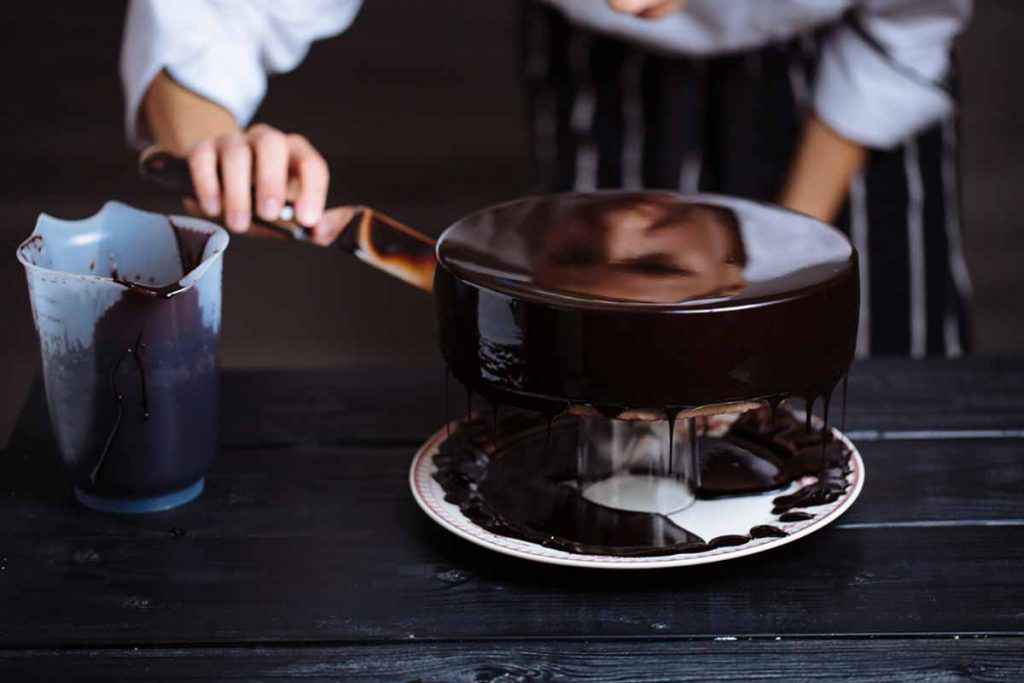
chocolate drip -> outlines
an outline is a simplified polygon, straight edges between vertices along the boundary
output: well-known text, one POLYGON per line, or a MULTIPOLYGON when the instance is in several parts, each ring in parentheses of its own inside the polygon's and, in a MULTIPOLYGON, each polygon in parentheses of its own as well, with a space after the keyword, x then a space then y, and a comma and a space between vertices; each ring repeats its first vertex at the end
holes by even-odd
POLYGON ((210 235, 204 232, 194 230, 176 224, 168 217, 168 224, 175 238, 181 271, 180 279, 164 285, 152 285, 152 277, 150 283, 138 282, 142 279, 141 274, 136 274, 134 279, 123 277, 116 266, 111 267, 111 278, 116 282, 135 292, 152 297, 168 299, 183 292, 185 288, 181 280, 199 265, 202 261, 203 254, 210 235))
POLYGON ((823 396, 822 419, 822 442, 821 446, 823 459, 826 445, 832 438, 832 434, 829 422, 829 409, 832 396, 834 389, 833 385, 823 396))
POLYGON ((778 410, 784 398, 780 396, 775 396, 768 399, 767 403, 769 411, 769 416, 770 424, 775 424, 778 414, 778 410))
POLYGON ((104 465, 108 454, 119 432, 124 413, 124 397, 118 387, 117 380, 117 374, 125 356, 133 350, 129 347, 117 360, 111 368, 109 375, 110 389, 116 404, 116 415, 110 430, 106 438, 102 449, 94 465, 89 474, 90 481, 95 484, 104 465))
POLYGON ((117 377, 125 357, 131 354, 139 375, 141 393, 140 398, 144 422, 150 418, 149 403, 145 369, 141 352, 144 347, 142 341, 143 333, 141 329, 133 345, 128 347, 118 358, 111 368, 109 374, 109 383, 116 407, 116 414, 99 456, 89 474, 90 481, 95 484, 107 460, 108 455, 120 431, 124 416, 124 396, 118 386, 117 377))
POLYGON ((804 521, 813 519, 815 515, 801 511, 790 511, 779 515, 779 520, 783 523, 804 521))
POLYGON ((788 536, 787 532, 774 526, 768 525, 760 525, 753 527, 750 531, 751 538, 760 538, 783 537, 788 536))
POLYGON ((170 216, 166 218, 175 238, 182 276, 187 274, 201 263, 203 254, 208 237, 206 233, 202 233, 176 224, 170 216))
POLYGON ((822 430, 823 434, 823 443, 831 438, 831 432, 829 422, 829 410, 832 394, 835 388, 830 388, 823 396, 822 418, 823 422, 823 426, 822 430))
POLYGON ((666 414, 668 425, 668 447, 667 474, 671 477, 674 471, 674 436, 676 420, 680 410, 677 408, 666 408, 666 414))
POLYGON ((139 375, 141 391, 141 405, 143 412, 143 419, 147 421, 150 417, 149 400, 147 386, 146 372, 142 353, 146 345, 142 342, 143 332, 140 330, 132 351, 132 355, 139 375))
POLYGON ((810 394, 804 397, 805 405, 805 431, 809 433, 812 431, 812 418, 814 405, 817 397, 814 394, 810 394))
POLYGON ((548 454, 551 442, 552 427, 557 414, 549 413, 544 415, 545 421, 545 435, 544 448, 543 452, 546 458, 548 454))
POLYGON ((698 435, 696 418, 690 416, 687 420, 687 427, 689 439, 690 451, 690 457, 695 466, 694 479, 694 485, 699 488, 702 483, 702 469, 700 465, 702 461, 703 455, 700 447, 702 442, 698 435))
POLYGON ((765 424, 758 420, 764 411, 750 411, 739 418, 729 431, 748 441, 752 447, 765 447, 773 443, 783 448, 775 453, 788 453, 782 464, 785 479, 792 481, 805 476, 815 476, 818 480, 789 495, 777 497, 773 502, 775 514, 784 514, 796 508, 809 507, 831 503, 838 499, 848 488, 847 477, 851 471, 849 463, 850 453, 842 441, 830 438, 830 433, 826 432, 815 434, 800 428, 792 417, 784 415, 767 429, 765 424))
POLYGON ((845 432, 846 428, 847 403, 848 381, 848 373, 845 373, 842 379, 842 402, 841 425, 840 430, 845 432))

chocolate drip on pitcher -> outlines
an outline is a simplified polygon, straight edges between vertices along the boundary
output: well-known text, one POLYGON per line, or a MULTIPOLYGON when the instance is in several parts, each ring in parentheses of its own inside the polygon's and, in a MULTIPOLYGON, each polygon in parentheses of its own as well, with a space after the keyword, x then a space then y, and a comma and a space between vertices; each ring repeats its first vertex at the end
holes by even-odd
POLYGON ((179 225, 168 215, 167 220, 175 239, 181 270, 183 276, 191 271, 201 263, 206 243, 209 237, 207 233, 194 230, 179 225))
POLYGON ((131 355, 138 371, 141 391, 141 406, 144 420, 148 420, 150 416, 146 374, 141 351, 145 347, 142 343, 143 332, 140 330, 135 342, 124 351, 110 369, 109 376, 110 389, 116 404, 116 413, 113 423, 89 476, 92 483, 96 483, 100 473, 106 463, 108 455, 120 431, 124 416, 124 395, 118 385, 117 376, 126 356, 131 355))
POLYGON ((124 414, 124 397, 118 388, 117 375, 125 355, 131 352, 130 347, 118 359, 111 369, 109 375, 110 389, 116 404, 116 415, 110 430, 106 438, 102 449, 89 475, 91 482, 95 484, 109 452, 118 434, 124 414))
POLYGON ((139 282, 141 275, 136 275, 135 280, 123 276, 115 264, 111 269, 111 278, 119 284, 136 293, 159 298, 168 299, 187 290, 181 280, 201 263, 205 247, 210 237, 208 233, 190 229, 184 226, 179 226, 168 217, 168 224, 174 236, 181 270, 181 274, 176 281, 162 285, 139 282))
POLYGON ((132 353, 139 376, 141 392, 141 405, 143 412, 143 419, 147 421, 150 417, 149 401, 146 375, 146 371, 143 360, 142 351, 146 348, 142 341, 143 333, 141 330, 134 345, 134 349, 132 353))
POLYGON ((450 425, 451 421, 450 406, 450 374, 446 365, 443 365, 443 388, 444 394, 443 398, 444 412, 444 421, 446 432, 446 438, 451 436, 450 425))

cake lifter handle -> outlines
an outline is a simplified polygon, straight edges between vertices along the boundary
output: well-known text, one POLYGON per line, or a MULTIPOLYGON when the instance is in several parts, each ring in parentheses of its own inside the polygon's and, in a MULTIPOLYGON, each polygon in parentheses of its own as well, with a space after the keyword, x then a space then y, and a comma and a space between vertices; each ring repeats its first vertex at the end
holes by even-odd
MULTIPOLYGON (((424 234, 380 212, 366 206, 353 206, 353 217, 338 234, 331 245, 355 256, 366 263, 424 291, 432 292, 434 275, 436 269, 435 240, 424 234)), ((183 196, 194 197, 191 175, 187 160, 156 147, 150 147, 142 152, 139 158, 139 172, 142 178, 163 189, 183 196)), ((288 202, 281 211, 281 220, 269 222, 253 217, 251 229, 244 234, 260 237, 268 237, 312 244, 309 230, 294 221, 294 207, 288 202)))

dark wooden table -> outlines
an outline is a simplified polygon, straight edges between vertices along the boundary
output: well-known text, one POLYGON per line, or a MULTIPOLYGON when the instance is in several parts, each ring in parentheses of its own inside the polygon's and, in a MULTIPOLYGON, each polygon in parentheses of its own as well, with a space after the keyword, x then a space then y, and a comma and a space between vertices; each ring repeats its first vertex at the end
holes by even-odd
POLYGON ((858 365, 851 376, 848 430, 860 446, 868 470, 863 496, 840 522, 810 538, 758 556, 702 567, 635 573, 613 573, 534 565, 481 550, 435 526, 415 505, 407 488, 407 468, 418 444, 443 421, 440 370, 229 371, 224 374, 223 450, 200 500, 176 511, 138 518, 93 513, 75 505, 55 456, 38 384, 29 397, 10 448, 0 456, 0 680, 75 678, 103 680, 172 678, 261 680, 273 678, 508 681, 567 677, 625 680, 754 677, 788 680, 858 677, 889 680, 1024 679, 1024 359, 980 359, 956 362, 869 361, 858 365))

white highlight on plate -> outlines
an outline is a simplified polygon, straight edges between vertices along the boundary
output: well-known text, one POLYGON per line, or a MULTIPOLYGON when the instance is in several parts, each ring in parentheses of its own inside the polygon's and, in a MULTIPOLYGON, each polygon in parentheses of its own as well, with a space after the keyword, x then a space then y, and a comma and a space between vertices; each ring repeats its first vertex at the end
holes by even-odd
MULTIPOLYGON (((776 497, 793 493, 807 483, 814 482, 815 478, 808 478, 792 483, 784 489, 758 494, 710 499, 699 499, 691 506, 675 514, 669 515, 669 520, 708 541, 720 536, 731 535, 747 535, 752 527, 765 524, 772 525, 779 525, 778 516, 772 513, 773 501, 776 497)), ((813 510, 805 510, 812 514, 813 510)))
POLYGON ((687 484, 677 479, 651 475, 637 475, 624 472, 620 472, 600 481, 585 486, 582 493, 583 498, 600 505, 620 510, 665 514, 681 510, 694 502, 695 495, 687 484))
MULTIPOLYGON (((779 517, 772 512, 774 498, 792 493, 817 480, 813 477, 806 477, 790 483, 787 487, 759 494, 696 500, 691 488, 679 480, 659 476, 618 473, 610 477, 586 486, 582 494, 584 498, 594 503, 619 510, 663 514, 674 523, 708 541, 719 536, 748 534, 751 528, 761 525, 779 525, 779 517)), ((813 507, 799 510, 816 516, 813 507)))

